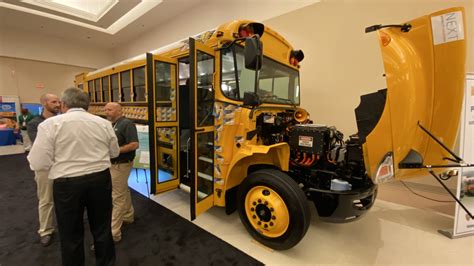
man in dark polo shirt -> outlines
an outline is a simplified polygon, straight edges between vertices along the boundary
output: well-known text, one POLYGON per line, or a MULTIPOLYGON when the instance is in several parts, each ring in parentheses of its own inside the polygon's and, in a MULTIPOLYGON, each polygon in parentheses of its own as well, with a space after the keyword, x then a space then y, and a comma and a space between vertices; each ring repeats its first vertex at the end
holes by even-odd
POLYGON ((130 192, 128 186, 128 178, 130 174, 135 156, 135 151, 139 146, 137 131, 136 127, 132 121, 122 116, 122 109, 120 104, 112 102, 107 104, 104 109, 108 120, 111 121, 117 138, 120 149, 120 156, 111 160, 112 164, 110 170, 112 178, 112 197, 113 205, 111 229, 112 229, 112 235, 115 242, 119 242, 121 239, 121 228, 123 223, 133 223, 134 219, 134 210, 132 205, 130 192))
MULTIPOLYGON (((54 212, 53 189, 53 180, 48 178, 49 170, 39 170, 35 172, 35 179, 37 186, 38 207, 39 219, 39 226, 38 233, 40 236, 40 242, 43 246, 47 246, 51 244, 54 228, 53 221, 54 212)), ((33 144, 37 135, 39 125, 47 119, 56 115, 60 112, 60 100, 58 96, 49 93, 41 96, 40 101, 43 107, 43 110, 41 115, 34 118, 27 123, 26 127, 28 136, 33 144)))

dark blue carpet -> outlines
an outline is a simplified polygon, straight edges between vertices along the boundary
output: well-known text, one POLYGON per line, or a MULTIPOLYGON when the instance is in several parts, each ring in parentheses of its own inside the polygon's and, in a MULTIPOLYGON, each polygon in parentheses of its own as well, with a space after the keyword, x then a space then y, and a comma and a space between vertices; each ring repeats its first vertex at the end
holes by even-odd
MULTIPOLYGON (((136 222, 123 228, 123 240, 116 245, 117 265, 263 265, 261 263, 192 223, 138 193, 133 191, 132 198, 135 209, 136 222)), ((26 155, 0 156, 0 266, 33 265, 61 265, 58 236, 56 236, 52 245, 48 247, 42 247, 39 242, 39 238, 36 232, 38 227, 36 187, 33 173, 29 169, 26 155)), ((95 265, 94 254, 88 249, 92 241, 87 222, 85 219, 85 243, 86 265, 95 265)))

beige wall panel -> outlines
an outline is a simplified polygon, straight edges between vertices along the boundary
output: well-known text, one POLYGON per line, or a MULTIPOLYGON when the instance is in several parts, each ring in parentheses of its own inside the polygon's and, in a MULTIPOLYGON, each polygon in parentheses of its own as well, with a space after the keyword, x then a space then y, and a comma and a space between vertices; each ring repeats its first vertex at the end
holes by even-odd
MULTIPOLYGON (((305 58, 301 65, 302 106, 308 110, 315 123, 334 125, 347 136, 357 132, 354 110, 358 105, 360 100, 360 95, 372 92, 387 86, 382 75, 384 71, 376 33, 364 34, 365 27, 375 24, 397 24, 442 9, 455 6, 465 6, 468 47, 467 72, 474 72, 473 38, 474 34, 474 2, 470 0, 461 1, 407 0, 358 0, 354 1, 326 0, 286 14, 265 21, 265 23, 288 39, 296 49, 303 49, 305 58)), ((410 180, 413 182, 436 186, 440 185, 432 178, 410 180)), ((453 179, 448 182, 450 188, 455 188, 457 180, 453 179)))
POLYGON ((248 19, 260 21, 310 5, 319 1, 317 0, 242 0, 238 1, 234 0, 209 0, 196 7, 189 10, 185 10, 179 15, 165 23, 159 25, 154 29, 145 34, 138 36, 135 40, 125 43, 118 44, 118 47, 114 49, 114 54, 116 62, 144 53, 189 37, 207 30, 212 29, 228 21, 236 19, 248 19))
POLYGON ((0 95, 18 95, 21 102, 34 103, 38 103, 41 95, 45 93, 53 93, 59 95, 65 89, 74 85, 74 78, 77 73, 88 71, 92 71, 93 69, 36 61, 5 57, 0 56, 0 95), (44 88, 35 88, 39 84, 44 85, 44 88))
POLYGON ((0 56, 20 58, 54 63, 93 68, 98 68, 109 64, 114 63, 111 50, 97 47, 63 39, 59 37, 49 36, 44 34, 17 29, 12 29, 0 27, 0 56))
POLYGON ((357 132, 354 109, 359 103, 360 95, 372 92, 387 86, 382 75, 384 71, 376 33, 364 34, 365 26, 376 24, 392 24, 399 23, 445 8, 455 6, 464 6, 466 10, 468 31, 467 36, 469 45, 468 58, 468 70, 474 73, 473 47, 472 42, 474 9, 472 1, 437 1, 419 0, 415 1, 385 0, 371 1, 367 0, 347 1, 339 1, 327 0, 265 21, 265 24, 274 29, 290 41, 296 49, 303 49, 305 58, 301 65, 302 106, 309 111, 313 120, 317 123, 334 125, 342 131, 346 136, 357 132))

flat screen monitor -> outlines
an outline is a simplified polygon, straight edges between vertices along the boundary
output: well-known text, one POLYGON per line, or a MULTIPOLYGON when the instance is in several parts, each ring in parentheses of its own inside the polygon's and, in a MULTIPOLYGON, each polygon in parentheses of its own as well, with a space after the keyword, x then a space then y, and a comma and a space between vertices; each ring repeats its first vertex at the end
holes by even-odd
POLYGON ((35 116, 39 116, 42 112, 42 108, 43 109, 42 105, 37 103, 23 103, 21 104, 22 108, 24 108, 28 109, 31 114, 35 116))

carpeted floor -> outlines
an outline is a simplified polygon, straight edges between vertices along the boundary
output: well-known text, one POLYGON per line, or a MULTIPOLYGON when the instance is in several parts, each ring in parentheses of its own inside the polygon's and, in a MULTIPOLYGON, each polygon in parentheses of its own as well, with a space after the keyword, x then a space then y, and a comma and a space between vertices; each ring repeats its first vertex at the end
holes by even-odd
MULTIPOLYGON (((154 202, 133 191, 132 198, 135 209, 136 222, 123 228, 123 240, 116 245, 117 265, 261 265, 261 263, 192 223, 154 202)), ((34 175, 29 169, 25 154, 20 155, 0 156, 0 266, 19 265, 57 265, 61 263, 58 238, 57 234, 52 245, 48 247, 41 247, 36 231, 38 227, 36 188, 34 180, 34 175)), ((94 255, 89 249, 92 240, 86 220, 85 223, 86 265, 95 265, 94 255)))

